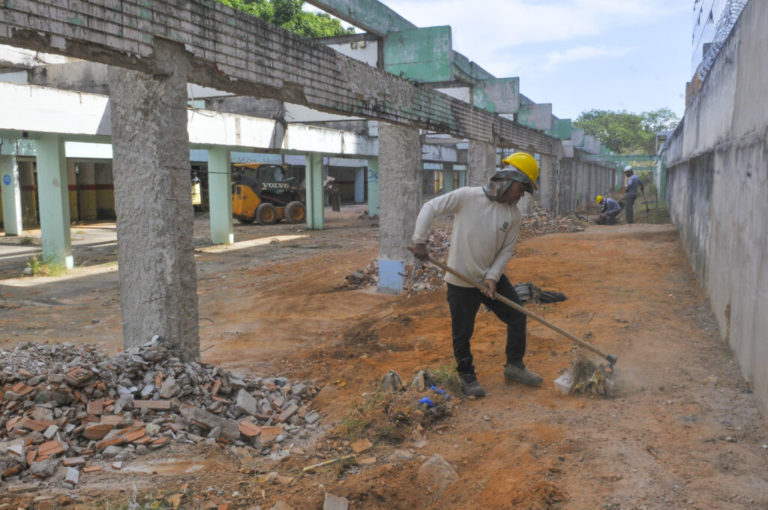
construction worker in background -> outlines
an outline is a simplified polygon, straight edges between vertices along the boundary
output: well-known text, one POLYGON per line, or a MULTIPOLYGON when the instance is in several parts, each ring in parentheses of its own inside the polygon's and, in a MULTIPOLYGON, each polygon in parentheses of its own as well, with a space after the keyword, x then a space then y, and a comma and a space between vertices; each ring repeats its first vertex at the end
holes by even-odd
POLYGON ((617 217, 622 210, 621 206, 617 201, 610 198, 599 195, 596 198, 597 204, 601 206, 601 214, 596 220, 596 224, 607 225, 615 225, 617 222, 617 217))
POLYGON ((626 220, 628 224, 634 223, 634 216, 633 212, 634 204, 639 188, 644 195, 644 187, 639 177, 633 174, 632 166, 628 165, 624 168, 624 172, 628 179, 623 200, 624 204, 626 220))
POLYGON ((431 223, 439 215, 454 214, 451 240, 447 264, 453 269, 484 285, 486 289, 482 292, 454 275, 446 273, 444 277, 447 284, 447 298, 451 315, 453 349, 463 394, 482 398, 486 393, 477 378, 470 346, 476 315, 481 304, 485 304, 507 326, 506 361, 503 373, 507 382, 518 381, 531 386, 541 385, 542 378, 525 367, 523 360, 526 348, 526 316, 493 298, 497 293, 519 304, 520 299, 503 271, 512 255, 521 225, 521 214, 516 205, 526 191, 533 194, 539 171, 538 163, 529 153, 516 152, 503 160, 504 167, 490 178, 489 183, 482 187, 464 187, 435 198, 424 204, 417 218, 413 238, 415 256, 421 260, 427 260, 429 255, 426 243, 431 223))

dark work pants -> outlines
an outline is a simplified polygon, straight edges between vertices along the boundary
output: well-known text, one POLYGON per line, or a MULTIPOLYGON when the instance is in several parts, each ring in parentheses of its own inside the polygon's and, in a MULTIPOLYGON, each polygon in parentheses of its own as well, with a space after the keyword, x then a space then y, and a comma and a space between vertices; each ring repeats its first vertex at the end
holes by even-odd
MULTIPOLYGON (((507 325, 506 362, 521 365, 526 348, 526 316, 503 303, 495 299, 488 298, 475 288, 468 288, 447 284, 447 300, 451 311, 453 348, 459 375, 475 373, 470 346, 470 340, 473 334, 476 315, 481 304, 485 304, 499 319, 507 325)), ((504 274, 497 284, 496 293, 517 303, 522 304, 514 288, 504 274)))
POLYGON ((636 195, 625 195, 624 199, 625 205, 625 215, 627 223, 630 224, 634 223, 634 215, 633 213, 634 203, 636 199, 636 195))

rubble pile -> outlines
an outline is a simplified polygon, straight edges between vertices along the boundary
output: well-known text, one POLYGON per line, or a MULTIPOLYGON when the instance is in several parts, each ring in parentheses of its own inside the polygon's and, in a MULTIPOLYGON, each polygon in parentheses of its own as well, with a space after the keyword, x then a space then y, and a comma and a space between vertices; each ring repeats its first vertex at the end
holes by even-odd
POLYGON ((292 382, 285 378, 240 378, 217 367, 178 359, 158 336, 142 347, 129 349, 112 358, 106 357, 91 345, 25 343, 10 351, 0 351, 0 479, 49 478, 63 464, 67 469, 64 485, 77 486, 79 474, 100 470, 99 460, 114 458, 117 464, 134 456, 165 447, 172 442, 196 444, 202 442, 251 446, 264 455, 283 455, 282 445, 310 437, 318 427, 319 415, 308 402, 318 390, 309 382, 292 382))
MULTIPOLYGON (((574 214, 563 216, 558 216, 538 207, 534 207, 530 215, 522 219, 520 238, 526 238, 549 233, 583 232, 589 223, 588 219, 574 214)), ((404 291, 411 296, 423 291, 429 291, 439 288, 443 285, 443 277, 442 270, 428 263, 417 262, 414 266, 406 267, 405 279, 403 283, 404 291)), ((431 256, 438 260, 446 261, 450 244, 451 230, 451 225, 447 224, 438 228, 433 229, 427 241, 427 245, 431 256)), ((345 278, 344 288, 361 288, 378 284, 378 260, 373 260, 364 269, 355 271, 349 274, 345 278)))
MULTIPOLYGON (((432 290, 442 285, 442 270, 428 263, 417 262, 416 267, 406 267, 406 277, 404 283, 404 289, 410 296, 425 290, 432 290)), ((345 288, 361 288, 378 284, 378 260, 372 260, 364 269, 355 271, 345 277, 345 288)), ((446 260, 450 243, 451 227, 436 228, 430 233, 427 243, 430 255, 441 260, 446 260)))
POLYGON ((522 219, 520 237, 524 238, 551 233, 560 233, 579 232, 584 231, 589 222, 587 218, 572 214, 561 216, 556 215, 541 208, 534 206, 530 214, 522 219))

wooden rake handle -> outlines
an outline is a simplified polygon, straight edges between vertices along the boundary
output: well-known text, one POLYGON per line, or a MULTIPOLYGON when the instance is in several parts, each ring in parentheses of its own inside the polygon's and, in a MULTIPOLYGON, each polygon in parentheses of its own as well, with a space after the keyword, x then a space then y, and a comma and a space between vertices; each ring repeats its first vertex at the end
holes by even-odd
MULTIPOLYGON (((618 361, 616 356, 605 353, 593 345, 579 338, 567 331, 550 322, 544 318, 528 310, 522 306, 495 292, 494 298, 523 314, 543 324, 549 328, 566 337, 576 344, 591 351, 596 354, 605 359, 613 366, 618 361)), ((429 256, 427 260, 431 263, 450 273, 475 287, 481 291, 487 290, 486 286, 474 281, 443 263, 429 256)), ((413 252, 413 248, 408 248, 413 252)))

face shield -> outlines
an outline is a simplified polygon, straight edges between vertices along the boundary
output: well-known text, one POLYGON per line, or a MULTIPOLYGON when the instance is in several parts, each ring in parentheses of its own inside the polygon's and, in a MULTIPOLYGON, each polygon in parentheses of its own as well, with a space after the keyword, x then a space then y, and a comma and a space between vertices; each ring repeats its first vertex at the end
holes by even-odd
POLYGON ((533 188, 530 179, 527 175, 513 167, 510 167, 495 173, 490 179, 488 184, 482 187, 485 193, 491 200, 499 201, 504 194, 511 186, 513 182, 520 182, 524 184, 527 192, 533 193, 533 188))

